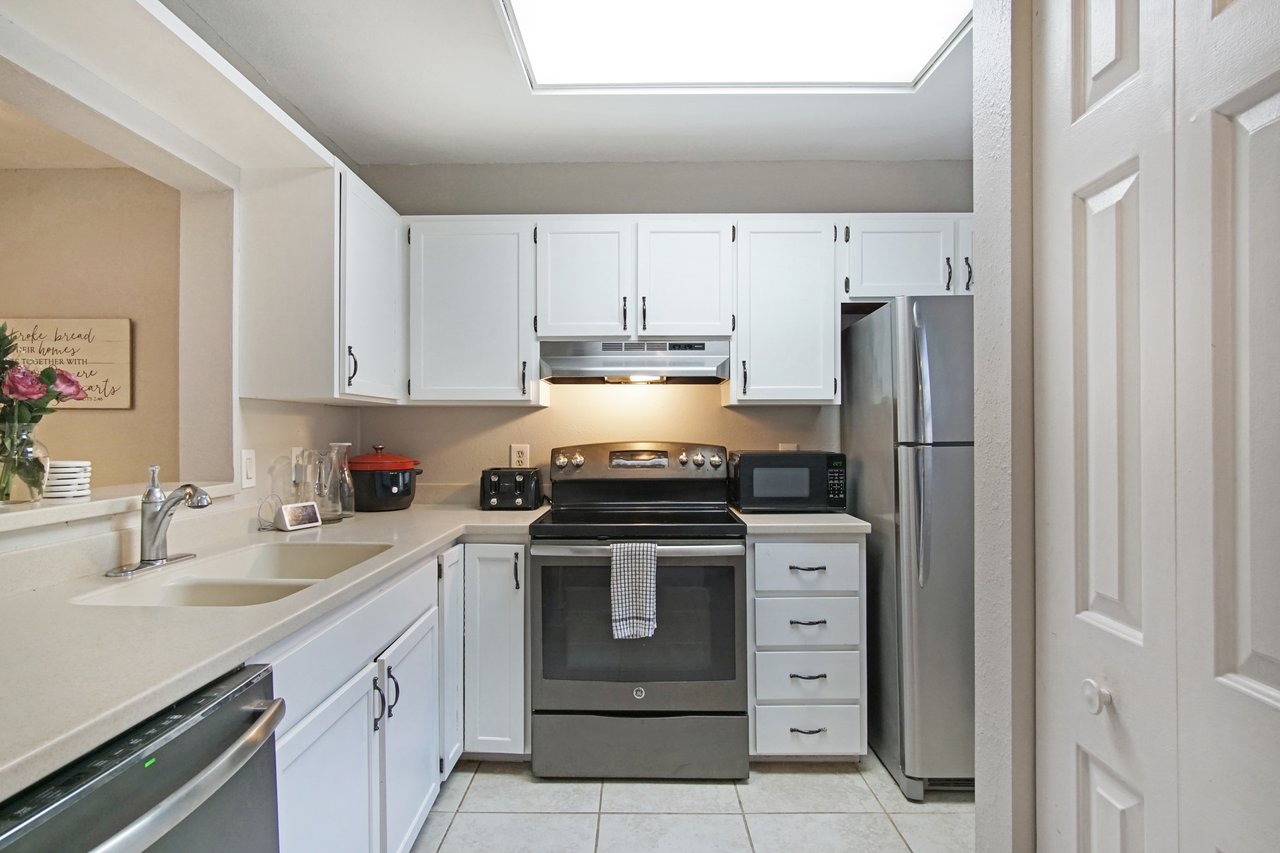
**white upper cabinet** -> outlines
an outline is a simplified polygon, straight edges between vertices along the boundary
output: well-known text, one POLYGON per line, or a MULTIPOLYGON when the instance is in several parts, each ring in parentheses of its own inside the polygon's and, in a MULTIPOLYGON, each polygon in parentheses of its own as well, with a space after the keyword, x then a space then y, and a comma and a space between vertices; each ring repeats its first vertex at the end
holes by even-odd
POLYGON ((400 215, 351 172, 340 172, 341 193, 340 258, 340 352, 345 356, 346 372, 341 394, 390 399, 401 397, 405 389, 404 266, 402 246, 403 232, 400 215))
POLYGON ((635 218, 609 216, 590 216, 578 218, 541 218, 537 224, 536 258, 538 333, 541 337, 579 338, 632 336, 639 323, 639 312, 635 297, 635 218))
POLYGON ((640 322, 637 330, 639 337, 728 336, 732 330, 734 268, 733 241, 734 226, 732 220, 710 217, 693 217, 681 219, 640 220, 637 227, 637 280, 640 322))
POLYGON ((347 169, 340 167, 319 169, 268 169, 243 172, 239 195, 240 277, 239 296, 240 395, 259 399, 360 404, 397 401, 404 397, 405 347, 404 315, 406 300, 402 223, 398 215, 347 169))
POLYGON ((538 381, 538 350, 533 328, 534 282, 533 221, 519 219, 408 219, 410 267, 409 398, 416 401, 468 403, 477 402, 541 403, 545 390, 538 381))
POLYGON ((737 256, 737 304, 738 326, 732 349, 731 379, 724 396, 729 404, 772 403, 839 403, 837 349, 839 316, 834 296, 836 241, 835 218, 740 218, 738 225, 737 256))
POLYGON ((865 297, 887 297, 903 295, 940 295, 964 293, 965 272, 962 261, 957 255, 959 215, 879 214, 852 217, 845 226, 847 248, 845 278, 841 284, 844 298, 855 300, 865 297))

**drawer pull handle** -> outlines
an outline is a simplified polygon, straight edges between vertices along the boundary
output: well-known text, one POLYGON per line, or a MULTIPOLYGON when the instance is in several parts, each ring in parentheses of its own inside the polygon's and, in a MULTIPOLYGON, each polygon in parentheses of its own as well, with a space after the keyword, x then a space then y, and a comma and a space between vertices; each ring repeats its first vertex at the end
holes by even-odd
POLYGON ((804 735, 815 735, 825 733, 828 729, 825 727, 814 729, 803 729, 795 727, 791 727, 789 732, 804 735))
POLYGON ((790 565, 789 568, 792 571, 813 572, 826 571, 828 567, 824 565, 816 566, 806 566, 790 565))
POLYGON ((797 620, 793 619, 789 621, 791 626, 810 626, 827 625, 827 619, 811 620, 797 620))
POLYGON ((823 679, 825 679, 829 676, 825 673, 820 673, 816 675, 804 675, 802 674, 792 673, 788 676, 792 679, 797 679, 809 681, 823 679))

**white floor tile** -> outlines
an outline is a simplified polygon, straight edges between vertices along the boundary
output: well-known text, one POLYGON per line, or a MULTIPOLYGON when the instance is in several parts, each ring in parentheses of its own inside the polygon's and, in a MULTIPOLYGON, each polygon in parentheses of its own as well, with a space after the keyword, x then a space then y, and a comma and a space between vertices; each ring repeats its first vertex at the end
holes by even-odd
POLYGON ((429 816, 412 848, 410 853, 437 853, 441 842, 453 818, 453 814, 446 812, 438 813, 433 811, 429 816))
POLYGON ((432 811, 445 812, 451 812, 456 811, 473 777, 478 766, 478 762, 472 761, 459 761, 443 785, 435 803, 432 807, 432 811))
POLYGON ((856 764, 753 764, 748 782, 736 784, 744 813, 855 813, 884 811, 859 774, 856 764))
POLYGON ((908 853, 908 847, 887 815, 869 813, 863 814, 752 814, 746 817, 755 853, 878 853, 908 853))
POLYGON ((971 814, 938 814, 915 813, 911 814, 890 814, 891 818, 907 841, 912 853, 972 853, 975 849, 975 816, 971 814))
POLYGON ((742 815, 602 814, 600 820, 597 853, 752 853, 742 815))
POLYGON ((601 811, 607 813, 642 813, 741 814, 741 808, 733 782, 679 783, 655 782, 625 782, 605 781, 603 787, 601 811))
POLYGON ((862 764, 862 775, 886 812, 895 813, 974 813, 974 793, 970 791, 927 791, 925 803, 915 803, 906 798, 891 775, 873 754, 869 754, 862 764))
POLYGON ((538 779, 532 776, 528 764, 518 763, 487 763, 480 764, 459 807, 459 812, 529 812, 552 813, 596 813, 600 809, 601 781, 557 780, 538 779))
POLYGON ((454 817, 438 853, 591 853, 595 847, 598 814, 478 814, 458 813, 454 817))

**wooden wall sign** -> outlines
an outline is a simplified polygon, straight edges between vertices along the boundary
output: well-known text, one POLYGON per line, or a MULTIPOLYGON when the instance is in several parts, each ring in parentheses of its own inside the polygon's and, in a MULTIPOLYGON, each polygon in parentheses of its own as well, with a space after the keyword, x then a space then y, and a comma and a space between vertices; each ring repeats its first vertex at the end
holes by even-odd
POLYGON ((84 401, 66 401, 56 405, 61 409, 128 409, 132 407, 132 371, 131 320, 121 319, 4 319, 18 343, 14 358, 28 368, 37 372, 50 365, 75 374, 88 395, 84 401))

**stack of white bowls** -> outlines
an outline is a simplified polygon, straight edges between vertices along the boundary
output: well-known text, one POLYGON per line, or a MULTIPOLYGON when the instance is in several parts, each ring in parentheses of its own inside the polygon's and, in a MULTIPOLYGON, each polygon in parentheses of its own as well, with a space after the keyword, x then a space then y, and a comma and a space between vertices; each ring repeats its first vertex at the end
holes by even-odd
POLYGON ((90 496, 91 462, 80 460, 50 460, 47 464, 47 471, 44 494, 45 499, 84 498, 90 496))

